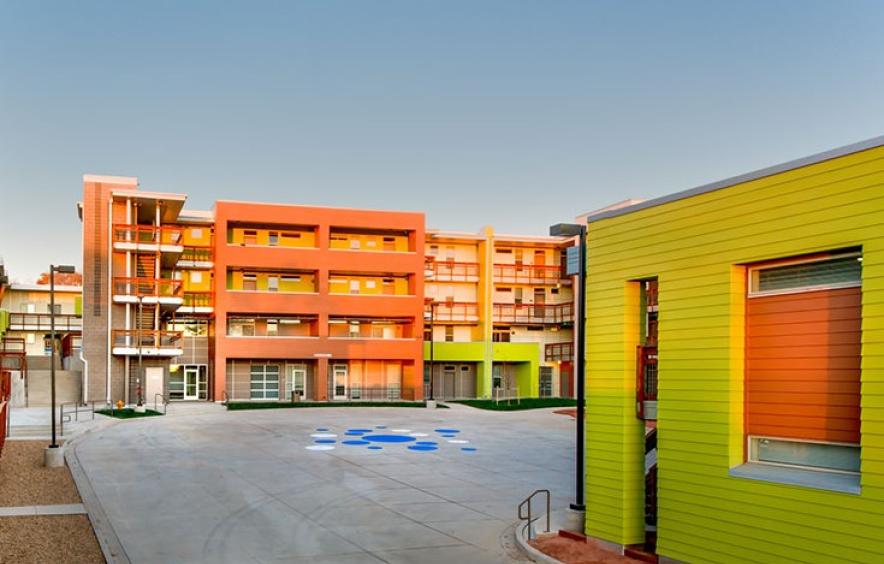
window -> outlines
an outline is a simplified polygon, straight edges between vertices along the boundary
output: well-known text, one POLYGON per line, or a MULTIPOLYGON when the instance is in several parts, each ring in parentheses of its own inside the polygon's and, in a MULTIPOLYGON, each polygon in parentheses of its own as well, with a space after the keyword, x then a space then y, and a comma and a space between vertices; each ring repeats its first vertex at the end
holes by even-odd
POLYGON ((256 336, 255 327, 256 323, 254 318, 228 318, 227 336, 256 336))
POLYGON ((838 256, 796 261, 749 268, 749 296, 768 295, 809 291, 814 290, 853 287, 861 285, 861 276, 862 258, 857 252, 838 256))
POLYGON ((749 461, 764 464, 795 467, 849 473, 858 473, 860 469, 860 449, 857 445, 793 440, 764 437, 749 437, 749 461))
POLYGON ((358 280, 350 280, 349 283, 349 292, 352 294, 359 294, 360 292, 360 281, 358 280))
MULTIPOLYGON (((782 467, 775 472, 788 474, 790 469, 826 471, 832 474, 856 474, 860 471, 862 326, 861 256, 856 253, 832 253, 827 256, 797 257, 749 266, 745 319, 745 430, 748 462, 782 467)), ((649 308, 648 333, 658 325, 649 308)))
POLYGON ((270 364, 256 364, 250 366, 250 398, 254 400, 279 399, 279 366, 270 364))
POLYGON ((277 336, 278 334, 279 320, 275 319, 267 319, 266 324, 266 336, 277 336))
POLYGON ((512 254, 512 249, 500 248, 501 249, 496 249, 496 252, 500 254, 512 254))
POLYGON ((181 331, 184 337, 204 337, 208 335, 208 320, 186 319, 175 319, 167 324, 166 329, 172 331, 181 331))
POLYGON ((257 274, 243 274, 243 282, 242 289, 245 291, 256 291, 257 287, 257 274))
POLYGON ((196 271, 191 271, 189 275, 189 281, 194 284, 198 284, 202 283, 202 272, 196 271))
POLYGON ((494 364, 492 367, 492 380, 493 388, 496 389, 502 388, 503 379, 502 376, 502 366, 498 364, 494 364))
POLYGON ((54 309, 54 313, 59 316, 62 312, 62 308, 61 304, 54 304, 54 308, 51 304, 46 305, 47 309, 47 313, 52 313, 54 309))
POLYGON ((511 338, 511 333, 510 328, 506 327, 494 327, 493 332, 492 338, 493 342, 510 342, 511 338))
POLYGON ((243 244, 248 245, 257 245, 257 230, 245 230, 243 237, 243 244))
POLYGON ((360 249, 361 245, 361 243, 359 239, 354 238, 349 241, 350 248, 354 250, 356 250, 360 249))
POLYGON ((454 327, 451 325, 446 325, 445 328, 445 341, 448 342, 453 342, 454 340, 454 327))
POLYGON ((350 322, 348 330, 348 336, 351 338, 360 338, 360 324, 357 320, 357 322, 350 322))
POLYGON ((269 275, 267 281, 267 287, 268 291, 275 292, 279 291, 279 277, 275 275, 269 275))
POLYGON ((36 313, 36 304, 34 303, 23 303, 21 307, 21 309, 22 313, 26 313, 31 314, 36 313))
POLYGON ((202 229, 200 228, 191 228, 190 233, 192 238, 197 239, 201 239, 203 236, 202 229))
POLYGON ((268 237, 268 244, 271 246, 277 246, 279 242, 279 236, 278 232, 270 231, 268 237))
POLYGON ((429 254, 432 255, 438 255, 439 250, 439 246, 437 245, 430 245, 429 250, 429 254))

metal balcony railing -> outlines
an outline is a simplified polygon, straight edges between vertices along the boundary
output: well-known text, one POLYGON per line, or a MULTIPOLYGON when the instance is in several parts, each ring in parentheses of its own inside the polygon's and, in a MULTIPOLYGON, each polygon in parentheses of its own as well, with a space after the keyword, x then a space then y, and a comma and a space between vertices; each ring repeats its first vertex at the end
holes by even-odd
POLYGON ((182 280, 129 277, 115 277, 113 280, 114 295, 121 295, 143 297, 183 297, 183 284, 182 280))
MULTIPOLYGON (((49 331, 51 327, 51 315, 48 313, 9 313, 9 325, 11 330, 22 330, 49 331)), ((82 317, 72 314, 55 314, 55 329, 60 332, 71 331, 82 331, 82 317)))
POLYGON ((341 387, 329 386, 328 391, 328 398, 339 401, 414 401, 416 396, 414 388, 402 388, 398 386, 382 387, 364 387, 356 385, 352 385, 348 387, 341 387))
POLYGON ((0 339, 0 354, 24 354, 26 350, 25 338, 4 337, 0 339))
POLYGON ((479 276, 479 263, 448 261, 434 261, 427 264, 426 275, 428 280, 436 282, 457 281, 470 281, 477 280, 479 276))
POLYGON ((183 292, 183 307, 213 307, 213 296, 212 292, 183 292))
POLYGON ((493 276, 495 282, 512 283, 541 284, 556 284, 568 279, 561 266, 553 265, 541 265, 493 264, 493 276))
POLYGON ((558 324, 569 323, 573 321, 573 304, 569 303, 559 304, 505 304, 495 303, 493 307, 493 322, 520 324, 558 324))
POLYGON ((562 343, 550 343, 545 345, 545 359, 547 362, 558 361, 568 362, 573 361, 574 355, 574 344, 571 342, 564 342, 562 343))
POLYGON ((439 322, 478 321, 479 311, 478 303, 472 302, 460 302, 444 301, 442 302, 435 302, 430 306, 426 310, 428 314, 432 311, 432 322, 439 322))
POLYGON ((174 226, 161 226, 125 224, 115 224, 113 227, 113 241, 123 243, 154 244, 181 245, 183 231, 182 228, 174 226))
POLYGON ((202 247, 194 247, 186 246, 179 258, 179 261, 202 262, 213 262, 214 256, 212 248, 202 247))
POLYGON ((139 330, 114 330, 112 334, 114 347, 148 348, 155 349, 179 349, 182 336, 182 332, 176 331, 148 330, 139 330))

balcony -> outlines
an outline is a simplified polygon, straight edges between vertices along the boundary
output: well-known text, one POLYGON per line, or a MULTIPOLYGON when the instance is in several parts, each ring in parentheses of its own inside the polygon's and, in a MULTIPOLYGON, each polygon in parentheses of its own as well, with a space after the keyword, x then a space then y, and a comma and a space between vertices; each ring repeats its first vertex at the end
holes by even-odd
MULTIPOLYGON (((50 331, 51 327, 51 315, 48 313, 9 313, 9 329, 17 331, 50 331)), ((60 333, 67 332, 80 332, 82 329, 82 317, 71 314, 55 314, 55 330, 60 333)))
MULTIPOLYGON (((474 323, 479 321, 479 307, 478 303, 472 302, 460 302, 446 301, 444 302, 433 302, 432 306, 432 321, 436 323, 444 322, 465 323, 474 323)), ((427 312, 431 311, 428 307, 427 312)))
POLYGON ((413 320, 406 318, 376 318, 366 317, 362 318, 346 317, 330 317, 328 324, 328 334, 331 339, 370 339, 393 340, 413 340, 413 320))
POLYGON ((528 284, 533 284, 554 285, 569 281, 569 279, 565 276, 562 267, 557 265, 493 264, 493 276, 495 282, 517 284, 515 283, 528 284))
POLYGON ((180 268, 212 268, 214 264, 214 256, 213 249, 209 247, 200 247, 184 246, 182 254, 178 257, 177 266, 180 268))
POLYGON ((24 338, 2 337, 0 340, 0 356, 5 355, 11 355, 15 356, 20 355, 25 355, 26 351, 26 344, 24 338))
POLYGON ((129 303, 158 304, 167 308, 176 308, 182 305, 184 301, 182 280, 148 278, 116 277, 113 280, 113 302, 118 303, 129 303))
POLYGON ((434 261, 427 264, 426 275, 427 282, 477 282, 479 279, 479 263, 447 261, 434 261))
POLYGON ((505 304, 495 303, 493 307, 493 321, 502 323, 515 324, 546 324, 555 325, 571 323, 573 319, 573 304, 569 303, 559 304, 505 304))
POLYGON ((181 254, 183 250, 182 239, 183 231, 181 227, 171 226, 133 225, 118 224, 113 226, 113 246, 115 250, 130 251, 158 252, 174 254, 181 254))
POLYGON ((171 357, 183 355, 183 347, 181 343, 182 333, 177 331, 139 330, 114 330, 112 334, 113 340, 112 351, 114 355, 129 356, 160 357, 171 357))
POLYGON ((182 305, 177 309, 178 313, 212 313, 214 310, 214 301, 212 292, 184 292, 182 305))
POLYGON ((558 361, 567 362, 573 361, 574 355, 574 344, 571 342, 563 342, 561 343, 550 343, 545 345, 545 361, 550 362, 558 361))

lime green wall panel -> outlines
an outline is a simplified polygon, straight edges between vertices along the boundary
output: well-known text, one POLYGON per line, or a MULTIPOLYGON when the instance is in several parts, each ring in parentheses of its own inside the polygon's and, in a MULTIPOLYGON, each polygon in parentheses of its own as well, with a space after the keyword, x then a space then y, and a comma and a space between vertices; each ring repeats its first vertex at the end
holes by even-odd
POLYGON ((0 336, 3 336, 8 328, 9 322, 9 314, 7 310, 0 310, 0 336))
POLYGON ((659 277, 658 554, 689 562, 868 562, 880 560, 884 549, 884 357, 884 148, 878 147, 714 191, 590 223, 587 262, 587 533, 616 543, 631 544, 643 541, 644 484, 643 425, 635 416, 635 353, 640 315, 637 279, 659 277), (731 477, 728 471, 743 462, 743 357, 746 263, 852 247, 863 248, 862 328, 862 453, 861 494, 852 494, 731 477))
MULTIPOLYGON (((539 367, 541 356, 541 345, 537 343, 502 343, 480 342, 435 342, 433 346, 433 357, 435 362, 477 362, 477 397, 491 397, 491 390, 482 384, 486 381, 490 384, 490 378, 485 378, 485 373, 490 371, 491 362, 507 362, 515 365, 516 378, 521 397, 537 397, 539 393, 539 367)), ((430 345, 424 342, 424 357, 426 363, 430 360, 430 345)))

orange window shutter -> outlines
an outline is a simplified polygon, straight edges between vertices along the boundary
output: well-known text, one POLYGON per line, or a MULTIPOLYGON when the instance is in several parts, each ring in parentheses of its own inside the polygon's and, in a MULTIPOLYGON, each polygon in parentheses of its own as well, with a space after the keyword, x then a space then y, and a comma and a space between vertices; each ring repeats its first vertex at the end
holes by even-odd
POLYGON ((849 443, 860 443, 861 288, 846 288, 747 298, 745 408, 746 430, 749 435, 849 443))

